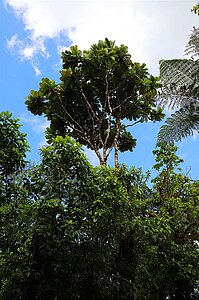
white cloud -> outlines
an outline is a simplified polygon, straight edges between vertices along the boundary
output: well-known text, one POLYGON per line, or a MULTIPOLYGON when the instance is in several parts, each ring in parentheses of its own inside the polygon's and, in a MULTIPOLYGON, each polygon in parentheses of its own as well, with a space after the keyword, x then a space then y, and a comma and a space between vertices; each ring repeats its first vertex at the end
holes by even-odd
POLYGON ((33 63, 32 64, 33 68, 35 72, 36 76, 41 75, 41 72, 38 66, 33 63))
POLYGON ((190 32, 193 26, 197 27, 198 17, 191 13, 191 8, 195 1, 180 1, 176 0, 160 1, 156 1, 110 0, 65 0, 60 1, 52 0, 4 0, 8 8, 12 7, 17 16, 23 23, 27 34, 27 39, 23 42, 18 40, 15 34, 9 41, 7 46, 12 48, 14 44, 18 45, 21 50, 20 54, 22 58, 31 60, 38 54, 48 57, 48 52, 45 46, 45 42, 49 39, 54 39, 58 42, 58 47, 66 46, 61 36, 65 35, 71 39, 73 44, 77 44, 80 48, 85 49, 89 48, 91 44, 101 39, 107 38, 116 40, 117 44, 123 43, 129 46, 129 50, 132 55, 132 59, 142 62, 146 62, 152 72, 157 72, 158 66, 158 61, 163 58, 173 58, 182 56, 190 32))
POLYGON ((38 134, 43 134, 46 129, 49 125, 49 121, 41 117, 37 116, 32 116, 26 113, 22 113, 20 116, 20 121, 26 124, 30 125, 33 131, 38 134))
POLYGON ((7 40, 7 45, 8 49, 12 49, 11 50, 16 46, 20 43, 19 42, 17 34, 15 34, 9 39, 11 40, 7 40))
POLYGON ((40 149, 48 144, 46 139, 44 136, 41 141, 39 143, 38 148, 40 149))
POLYGON ((32 116, 31 114, 27 113, 21 113, 19 117, 21 123, 25 125, 26 124, 30 126, 31 127, 31 131, 37 134, 40 138, 40 140, 37 146, 39 149, 47 144, 47 141, 44 134, 47 127, 49 127, 49 121, 48 121, 42 117, 36 116, 32 116))
POLYGON ((42 38, 38 38, 34 41, 29 38, 27 38, 24 40, 19 39, 17 34, 15 34, 8 40, 7 41, 7 48, 13 53, 18 56, 21 61, 28 60, 30 61, 35 71, 36 75, 40 75, 41 73, 37 61, 37 55, 39 54, 44 57, 48 58, 49 54, 44 44, 44 40, 42 38))

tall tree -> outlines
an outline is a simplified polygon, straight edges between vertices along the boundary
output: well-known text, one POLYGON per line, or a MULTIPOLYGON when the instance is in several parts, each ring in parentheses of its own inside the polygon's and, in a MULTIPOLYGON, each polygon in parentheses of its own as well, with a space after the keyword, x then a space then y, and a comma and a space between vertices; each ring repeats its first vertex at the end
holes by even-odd
MULTIPOLYGON (((161 128, 158 134, 158 143, 161 142, 168 141, 166 142, 178 141, 182 138, 193 134, 194 131, 199 132, 199 29, 194 27, 185 51, 186 54, 192 55, 192 59, 184 59, 162 60, 160 62, 160 75, 163 86, 162 91, 160 94, 160 105, 164 108, 167 104, 172 109, 177 108, 178 110, 168 118, 165 123, 161 128)), ((198 11, 198 4, 192 9, 196 14, 198 11)))
POLYGON ((160 108, 156 107, 155 97, 159 86, 158 78, 149 75, 145 64, 133 63, 129 54, 126 46, 122 45, 118 47, 114 42, 107 39, 91 46, 90 50, 84 51, 80 51, 77 46, 73 46, 68 50, 62 53, 63 68, 60 72, 61 74, 60 83, 56 83, 52 80, 45 78, 41 81, 39 91, 31 91, 26 101, 27 107, 33 114, 46 116, 51 123, 48 132, 48 137, 68 134, 87 147, 94 150, 101 164, 106 164, 112 149, 114 149, 115 155, 115 166, 118 167, 118 151, 132 151, 136 144, 136 140, 131 135, 127 128, 141 122, 154 121, 158 121, 162 119, 163 115, 160 108))

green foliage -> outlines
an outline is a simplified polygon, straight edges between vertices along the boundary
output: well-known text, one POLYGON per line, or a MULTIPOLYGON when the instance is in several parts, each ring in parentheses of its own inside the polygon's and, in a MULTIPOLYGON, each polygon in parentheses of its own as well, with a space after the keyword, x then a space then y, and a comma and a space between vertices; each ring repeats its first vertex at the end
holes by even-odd
POLYGON ((197 4, 193 6, 192 10, 194 13, 199 15, 199 4, 197 4))
MULTIPOLYGON (((4 278, 9 278, 10 275, 9 268, 7 268, 8 259, 13 253, 17 251, 22 234, 19 230, 25 220, 21 219, 21 213, 23 210, 23 205, 28 199, 26 198, 27 192, 19 185, 21 184, 20 177, 22 171, 26 165, 25 157, 28 149, 28 145, 24 134, 19 131, 20 126, 17 119, 13 119, 11 114, 7 112, 2 112, 0 115, 0 291, 5 283, 4 278)), ((14 299, 14 296, 6 299, 14 299)), ((25 234, 24 230, 23 234, 25 234)))
POLYGON ((50 121, 50 127, 47 132, 49 140, 54 136, 67 134, 89 148, 94 150, 99 159, 101 164, 106 164, 109 155, 112 149, 115 148, 115 164, 118 168, 118 150, 123 151, 132 151, 135 146, 135 140, 127 130, 127 126, 132 126, 139 122, 158 121, 162 119, 163 115, 160 108, 156 107, 155 97, 157 92, 157 88, 160 87, 159 79, 149 74, 145 64, 133 63, 129 54, 126 46, 122 45, 118 47, 114 42, 106 39, 91 46, 90 50, 84 51, 80 51, 77 46, 73 46, 68 50, 62 53, 63 67, 61 71, 60 83, 56 83, 48 78, 43 78, 38 91, 31 91, 26 101, 28 109, 35 115, 45 115, 50 121), (129 120, 130 124, 126 126, 122 121, 129 120), (101 148, 103 155, 99 152, 101 148))
POLYGON ((26 164, 24 160, 26 156, 26 151, 28 150, 28 146, 25 137, 26 135, 20 132, 19 129, 21 125, 18 124, 18 119, 13 119, 11 114, 7 112, 1 112, 0 115, 0 176, 8 176, 16 172, 20 172, 26 164))
POLYGON ((198 285, 199 271, 197 266, 199 258, 199 246, 198 223, 199 211, 198 207, 199 201, 199 186, 198 182, 191 183, 189 178, 182 175, 179 168, 176 174, 175 169, 180 164, 181 160, 175 154, 177 147, 171 144, 164 143, 154 152, 157 156, 156 160, 157 164, 153 167, 160 172, 157 177, 153 180, 154 184, 154 193, 153 206, 154 214, 153 221, 162 223, 157 236, 153 237, 156 246, 155 263, 161 265, 161 268, 157 269, 153 277, 157 287, 163 294, 158 299, 166 298, 166 293, 172 299, 198 299, 198 285))

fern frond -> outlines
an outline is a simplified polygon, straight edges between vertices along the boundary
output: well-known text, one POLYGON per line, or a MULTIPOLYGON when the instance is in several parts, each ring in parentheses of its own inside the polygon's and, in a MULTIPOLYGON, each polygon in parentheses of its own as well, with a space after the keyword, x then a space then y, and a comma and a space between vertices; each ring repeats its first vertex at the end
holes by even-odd
POLYGON ((178 141, 187 136, 192 135, 195 130, 199 133, 199 28, 194 28, 191 35, 185 51, 186 54, 191 54, 193 60, 186 59, 160 60, 160 76, 163 87, 157 98, 161 107, 167 106, 171 109, 177 108, 180 109, 170 116, 161 128, 158 134, 157 143, 166 141, 169 142, 178 141), (194 60, 193 59, 198 57, 198 59, 194 60))
POLYGON ((194 57, 199 57, 199 28, 194 28, 191 35, 190 34, 190 38, 185 50, 185 54, 189 55, 190 53, 194 59, 194 57))
POLYGON ((199 110, 190 109, 192 110, 187 109, 181 109, 173 114, 168 118, 167 119, 165 123, 160 129, 157 139, 157 144, 164 142, 169 142, 180 141, 181 139, 190 135, 193 135, 194 131, 195 131, 199 132, 199 110))
POLYGON ((162 90, 159 94, 158 99, 161 107, 168 106, 171 110, 175 107, 183 108, 185 106, 192 104, 198 106, 199 100, 199 60, 193 61, 194 60, 178 59, 173 60, 160 60, 160 73, 161 81, 163 86, 162 90))
POLYGON ((160 75, 163 86, 169 86, 173 84, 174 84, 179 88, 186 86, 189 86, 195 83, 195 78, 198 74, 199 70, 199 63, 196 61, 184 59, 175 59, 171 60, 161 60, 160 63, 160 75))

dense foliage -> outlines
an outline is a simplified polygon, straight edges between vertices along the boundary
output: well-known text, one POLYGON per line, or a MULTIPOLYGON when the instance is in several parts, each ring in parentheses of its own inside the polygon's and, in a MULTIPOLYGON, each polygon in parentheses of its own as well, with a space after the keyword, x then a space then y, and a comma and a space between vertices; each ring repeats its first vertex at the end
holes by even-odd
POLYGON ((50 127, 48 131, 48 137, 67 134, 95 152, 101 164, 106 164, 111 151, 114 149, 115 166, 118 167, 118 151, 132 151, 136 145, 136 141, 127 128, 141 122, 154 121, 159 121, 164 117, 160 108, 156 106, 156 98, 157 90, 160 86, 158 78, 149 74, 145 64, 133 63, 127 47, 123 45, 116 47, 115 42, 105 39, 105 41, 99 41, 98 44, 93 44, 89 50, 83 52, 74 46, 62 53, 63 66, 59 84, 47 78, 42 79, 40 86, 38 91, 32 90, 27 98, 26 104, 29 110, 36 115, 45 115, 50 122, 50 127))
POLYGON ((56 136, 48 146, 41 148, 41 162, 35 166, 25 166, 25 151, 27 147, 25 136, 20 133, 18 123, 8 114, 1 114, 1 132, 9 141, 7 148, 1 143, 1 166, 6 166, 6 161, 13 161, 8 176, 13 180, 7 180, 8 172, 1 172, 0 241, 0 299, 11 300, 25 299, 72 300, 80 299, 103 300, 137 299, 158 300, 171 299, 180 300, 199 299, 199 271, 198 267, 199 255, 199 182, 192 182, 180 172, 179 165, 181 161, 176 155, 176 147, 165 143, 155 150, 157 175, 153 180, 153 186, 148 187, 149 174, 144 175, 141 170, 133 168, 129 170, 123 165, 118 169, 102 166, 93 168, 87 160, 79 144, 69 137, 56 136))

